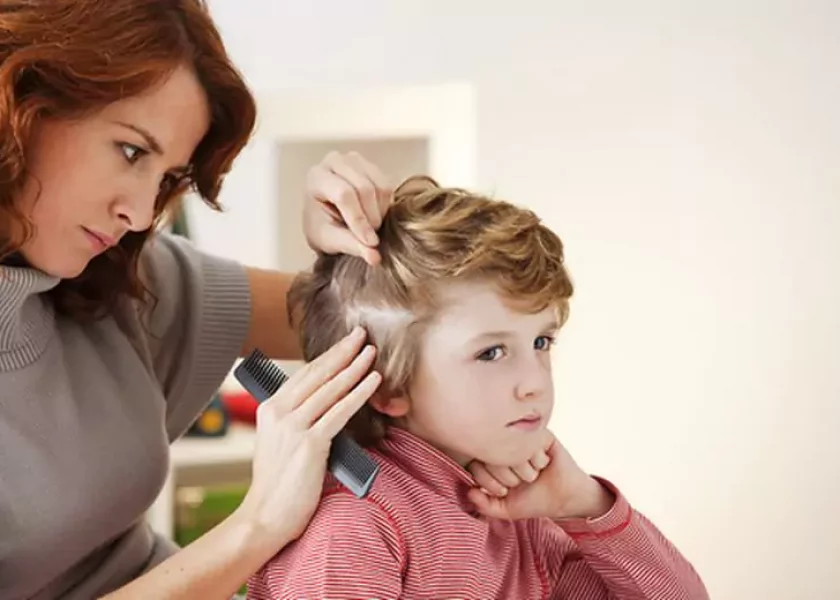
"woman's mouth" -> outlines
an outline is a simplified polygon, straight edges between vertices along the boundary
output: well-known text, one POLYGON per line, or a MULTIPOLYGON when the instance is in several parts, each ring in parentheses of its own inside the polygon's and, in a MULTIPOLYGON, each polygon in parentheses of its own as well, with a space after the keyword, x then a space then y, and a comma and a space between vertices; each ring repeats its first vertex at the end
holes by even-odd
POLYGON ((103 234, 98 233, 83 227, 82 229, 93 248, 97 253, 103 252, 114 245, 116 244, 113 239, 103 234))

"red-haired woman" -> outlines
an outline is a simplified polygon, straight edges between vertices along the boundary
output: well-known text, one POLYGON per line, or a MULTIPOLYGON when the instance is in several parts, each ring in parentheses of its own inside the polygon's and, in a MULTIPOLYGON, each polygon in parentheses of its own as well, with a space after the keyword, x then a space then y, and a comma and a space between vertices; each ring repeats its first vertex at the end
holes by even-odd
MULTIPOLYGON (((230 61, 202 0, 14 0, 0 9, 0 599, 94 598, 113 592, 116 598, 229 598, 246 578, 306 527, 318 500, 331 439, 379 385, 362 335, 351 336, 305 369, 259 410, 258 439, 251 490, 236 513, 200 540, 180 551, 151 533, 142 516, 161 488, 167 466, 168 446, 196 418, 237 357, 257 346, 276 358, 297 358, 298 340, 286 321, 285 296, 292 275, 253 269, 201 253, 187 243, 156 233, 155 222, 187 187, 195 190, 214 207, 224 175, 250 136, 256 118, 253 98, 230 61)), ((312 169, 303 225, 309 242, 319 252, 351 252, 378 261, 375 232, 392 194, 375 168, 356 155, 334 156, 312 169)))

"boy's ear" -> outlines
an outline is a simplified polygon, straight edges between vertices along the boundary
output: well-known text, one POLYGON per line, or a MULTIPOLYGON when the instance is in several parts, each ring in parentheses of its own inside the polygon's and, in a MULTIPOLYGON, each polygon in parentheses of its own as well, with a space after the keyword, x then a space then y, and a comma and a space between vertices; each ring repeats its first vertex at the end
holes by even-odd
POLYGON ((388 397, 379 391, 376 391, 368 402, 377 411, 393 418, 399 418, 404 416, 408 413, 410 405, 408 397, 403 395, 388 397))

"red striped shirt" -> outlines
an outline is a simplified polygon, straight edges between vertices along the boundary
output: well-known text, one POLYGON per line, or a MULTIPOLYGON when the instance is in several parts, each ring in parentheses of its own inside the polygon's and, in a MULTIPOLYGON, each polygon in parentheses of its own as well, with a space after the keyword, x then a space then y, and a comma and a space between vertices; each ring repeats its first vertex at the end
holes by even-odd
POLYGON ((305 533, 262 568, 249 582, 249 598, 254 600, 347 598, 426 599, 456 598, 528 600, 533 599, 614 600, 708 600, 708 593, 696 572, 676 548, 609 483, 601 480, 618 498, 609 513, 596 520, 575 519, 557 522, 545 518, 511 522, 478 516, 466 495, 474 480, 459 465, 418 438, 393 427, 379 449, 373 452, 382 468, 369 495, 360 501, 332 480, 327 483, 321 503, 305 533))

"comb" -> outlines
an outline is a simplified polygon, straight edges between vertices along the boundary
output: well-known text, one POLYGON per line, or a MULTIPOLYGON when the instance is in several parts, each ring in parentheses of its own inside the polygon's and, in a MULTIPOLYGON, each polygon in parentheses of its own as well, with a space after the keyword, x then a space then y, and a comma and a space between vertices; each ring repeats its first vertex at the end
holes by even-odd
MULTIPOLYGON (((350 490, 356 497, 361 498, 368 494, 380 467, 347 433, 342 431, 333 439, 328 460, 328 468, 338 481, 350 490)), ((234 369, 234 376, 240 383, 258 402, 262 403, 272 397, 289 378, 285 372, 263 353, 259 349, 255 349, 234 369)))

